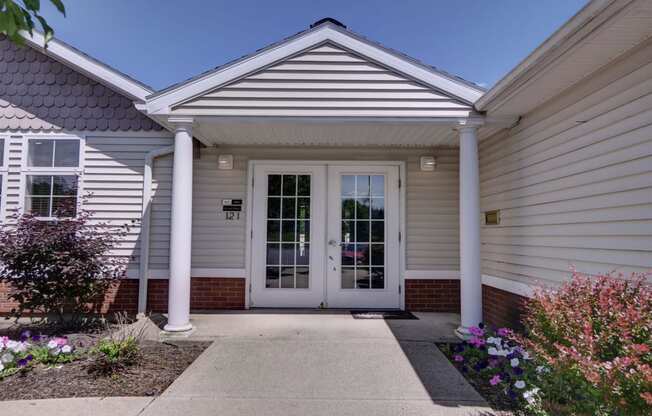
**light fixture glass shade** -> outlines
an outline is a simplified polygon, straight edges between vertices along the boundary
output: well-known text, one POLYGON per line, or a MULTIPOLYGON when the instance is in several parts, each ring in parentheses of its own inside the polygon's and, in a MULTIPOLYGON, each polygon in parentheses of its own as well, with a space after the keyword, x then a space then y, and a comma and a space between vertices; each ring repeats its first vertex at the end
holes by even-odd
POLYGON ((434 170, 436 166, 436 160, 434 156, 421 156, 420 161, 420 167, 421 171, 434 171, 434 170))
POLYGON ((218 169, 221 170, 232 170, 233 168, 233 155, 231 154, 223 154, 218 156, 218 169))

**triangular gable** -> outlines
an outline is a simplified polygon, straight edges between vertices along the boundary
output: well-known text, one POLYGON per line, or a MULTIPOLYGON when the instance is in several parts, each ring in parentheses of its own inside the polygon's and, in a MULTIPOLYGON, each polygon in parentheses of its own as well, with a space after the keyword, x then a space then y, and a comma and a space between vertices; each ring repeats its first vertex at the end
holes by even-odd
MULTIPOLYGON (((333 24, 326 23, 299 34, 281 43, 266 48, 255 54, 150 96, 146 105, 149 114, 191 114, 191 110, 201 110, 193 115, 287 115, 276 108, 283 105, 269 103, 270 111, 239 111, 223 108, 223 98, 235 98, 234 104, 241 104, 237 99, 246 99, 251 102, 243 106, 250 107, 258 99, 264 99, 261 106, 267 109, 267 101, 297 98, 308 100, 323 98, 336 98, 337 92, 343 100, 369 100, 354 106, 347 115, 375 116, 363 108, 371 107, 372 100, 382 98, 391 102, 378 103, 381 108, 393 108, 400 113, 384 112, 388 116, 402 116, 401 109, 413 107, 415 116, 440 116, 429 109, 469 108, 483 93, 482 89, 371 42, 333 24), (313 90, 332 96, 303 94, 304 90, 313 90), (394 107, 393 99, 406 99, 401 108, 394 107), (440 100, 443 107, 434 107, 426 100, 440 100), (203 100, 208 100, 220 104, 207 109, 203 100), (376 97, 380 91, 387 93, 382 97, 376 97), (254 91, 261 91, 260 95, 250 95, 254 91), (235 94, 236 89, 243 91, 242 95, 235 94), (355 89, 360 95, 350 95, 355 89)), ((304 113, 292 115, 330 115, 331 111, 315 113, 301 103, 304 113)), ((460 115, 450 114, 454 118, 460 115)))
POLYGON ((172 107, 171 115, 266 116, 307 116, 311 117, 328 116, 398 117, 466 117, 471 109, 470 105, 446 94, 438 92, 402 74, 368 60, 333 43, 327 43, 308 50, 228 84, 172 107))

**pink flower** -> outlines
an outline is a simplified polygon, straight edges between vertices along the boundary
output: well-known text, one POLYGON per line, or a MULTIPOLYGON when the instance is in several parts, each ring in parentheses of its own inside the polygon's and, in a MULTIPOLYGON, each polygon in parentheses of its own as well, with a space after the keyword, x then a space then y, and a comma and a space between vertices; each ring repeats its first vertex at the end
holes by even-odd
POLYGON ((484 336, 484 330, 478 327, 477 327, 474 326, 469 328, 469 332, 473 335, 477 337, 481 337, 484 336))
POLYGON ((502 382, 501 376, 497 374, 491 378, 490 381, 489 381, 492 386, 496 386, 498 384, 502 382))
POLYGON ((53 338, 53 340, 57 345, 57 346, 61 347, 65 345, 67 345, 67 339, 62 337, 57 337, 53 338))
POLYGON ((485 345, 485 341, 484 339, 477 336, 474 336, 468 341, 469 343, 477 348, 481 347, 481 346, 485 345))
POLYGON ((508 336, 512 334, 512 332, 510 329, 506 328, 502 327, 504 328, 500 328, 497 330, 497 334, 501 337, 505 337, 508 336))
POLYGON ((458 362, 462 362, 464 361, 464 357, 458 354, 454 355, 454 361, 458 362))

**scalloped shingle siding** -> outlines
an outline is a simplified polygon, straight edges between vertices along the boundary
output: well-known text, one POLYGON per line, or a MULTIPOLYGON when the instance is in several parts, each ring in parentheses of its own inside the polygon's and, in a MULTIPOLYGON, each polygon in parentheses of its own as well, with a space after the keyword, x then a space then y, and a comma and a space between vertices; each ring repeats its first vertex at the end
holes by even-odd
POLYGON ((138 131, 162 130, 162 128, 136 110, 131 100, 38 51, 28 46, 18 47, 4 38, 0 38, 0 130, 33 130, 138 131))

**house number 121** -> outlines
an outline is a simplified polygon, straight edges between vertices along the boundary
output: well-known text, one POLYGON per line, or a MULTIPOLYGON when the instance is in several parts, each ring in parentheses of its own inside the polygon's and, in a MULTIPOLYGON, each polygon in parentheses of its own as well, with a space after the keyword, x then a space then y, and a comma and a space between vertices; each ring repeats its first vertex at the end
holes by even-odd
POLYGON ((226 220, 231 221, 235 221, 240 220, 240 212, 225 212, 226 220))

